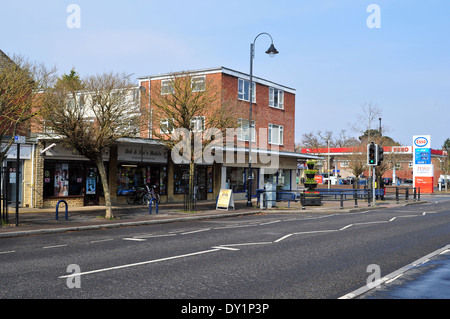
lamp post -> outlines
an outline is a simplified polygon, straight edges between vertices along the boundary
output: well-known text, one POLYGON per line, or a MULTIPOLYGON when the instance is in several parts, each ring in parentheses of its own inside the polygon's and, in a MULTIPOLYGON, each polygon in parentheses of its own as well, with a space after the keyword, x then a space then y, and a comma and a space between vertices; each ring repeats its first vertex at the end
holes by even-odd
POLYGON ((264 32, 257 35, 254 40, 250 45, 250 74, 249 97, 249 120, 248 124, 249 134, 249 153, 248 158, 249 162, 247 178, 248 183, 247 184, 247 207, 252 207, 252 178, 253 180, 251 164, 252 160, 252 131, 251 127, 252 115, 252 108, 253 86, 253 67, 254 51, 255 43, 258 37, 262 35, 268 35, 271 40, 271 44, 269 48, 265 53, 272 57, 279 53, 274 46, 272 36, 265 32, 264 32))

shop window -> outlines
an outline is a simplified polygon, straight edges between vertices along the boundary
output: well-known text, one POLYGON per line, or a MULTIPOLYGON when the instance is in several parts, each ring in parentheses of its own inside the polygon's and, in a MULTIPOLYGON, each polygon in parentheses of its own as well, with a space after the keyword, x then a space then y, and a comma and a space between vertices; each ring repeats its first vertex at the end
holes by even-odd
MULTIPOLYGON (((233 193, 246 192, 247 190, 247 176, 248 168, 231 167, 227 167, 226 178, 227 188, 232 189, 233 193)), ((252 175, 253 179, 252 186, 252 192, 254 196, 259 183, 259 169, 252 169, 253 174, 252 175)))
POLYGON ((134 190, 140 187, 145 187, 146 183, 150 187, 155 186, 160 195, 167 195, 167 167, 159 165, 150 165, 146 166, 136 165, 122 165, 118 168, 117 191, 118 195, 126 195, 130 190, 134 190))
MULTIPOLYGON (((207 198, 207 193, 213 193, 213 166, 206 166, 196 165, 196 171, 194 177, 194 184, 196 188, 196 193, 198 193, 198 199, 202 200, 207 198)), ((188 191, 189 183, 189 165, 174 165, 174 194, 183 194, 188 191)))
POLYGON ((44 197, 48 197, 55 196, 59 197, 83 195, 85 191, 84 164, 80 163, 60 162, 52 162, 46 161, 44 165, 44 197))

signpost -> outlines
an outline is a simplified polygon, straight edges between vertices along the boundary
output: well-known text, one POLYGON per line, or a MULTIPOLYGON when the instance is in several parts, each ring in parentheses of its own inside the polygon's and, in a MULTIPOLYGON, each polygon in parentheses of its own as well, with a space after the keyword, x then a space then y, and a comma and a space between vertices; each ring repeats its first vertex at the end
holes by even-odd
POLYGON ((413 179, 414 187, 420 187, 421 193, 433 193, 434 191, 433 185, 434 175, 434 167, 431 161, 431 135, 414 135, 413 138, 413 179))
POLYGON ((25 142, 25 136, 15 136, 14 139, 14 143, 18 144, 17 145, 17 149, 16 168, 16 218, 16 228, 19 224, 19 194, 20 190, 19 186, 20 178, 20 144, 24 144, 25 142))

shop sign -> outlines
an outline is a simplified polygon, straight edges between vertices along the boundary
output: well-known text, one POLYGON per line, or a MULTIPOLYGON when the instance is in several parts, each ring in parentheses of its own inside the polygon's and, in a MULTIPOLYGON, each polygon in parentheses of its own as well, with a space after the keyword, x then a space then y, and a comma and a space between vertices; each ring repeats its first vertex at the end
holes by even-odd
POLYGON ((417 135, 413 137, 413 157, 414 163, 413 167, 414 185, 416 188, 420 187, 422 193, 433 193, 434 191, 433 187, 434 171, 434 167, 431 163, 431 135, 417 135))
POLYGON ((148 145, 144 145, 119 145, 118 150, 118 161, 127 162, 133 162, 156 163, 167 163, 167 152, 166 148, 162 146, 148 145))
POLYGON ((216 209, 224 209, 228 210, 229 208, 233 208, 234 210, 234 202, 233 193, 231 189, 221 189, 219 194, 217 202, 216 209))
MULTIPOLYGON (((20 159, 31 159, 31 145, 27 144, 21 144, 20 147, 20 159)), ((8 159, 17 159, 17 144, 12 144, 8 151, 7 156, 8 159)), ((3 144, 2 144, 2 149, 7 145, 3 144)))

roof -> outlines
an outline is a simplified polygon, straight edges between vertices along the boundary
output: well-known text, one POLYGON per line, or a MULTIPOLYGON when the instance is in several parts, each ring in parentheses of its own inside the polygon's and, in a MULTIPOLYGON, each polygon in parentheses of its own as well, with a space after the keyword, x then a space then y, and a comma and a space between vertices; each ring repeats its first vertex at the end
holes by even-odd
MULTIPOLYGON (((249 74, 238 71, 222 66, 222 67, 209 68, 203 69, 194 70, 190 70, 183 72, 173 72, 154 75, 138 77, 138 81, 147 80, 155 80, 167 78, 175 74, 180 73, 185 73, 199 75, 204 75, 208 74, 221 73, 240 78, 247 80, 251 79, 250 78, 249 74)), ((295 89, 272 81, 264 79, 259 77, 253 76, 253 82, 259 83, 268 86, 276 88, 293 94, 297 93, 295 89)))

